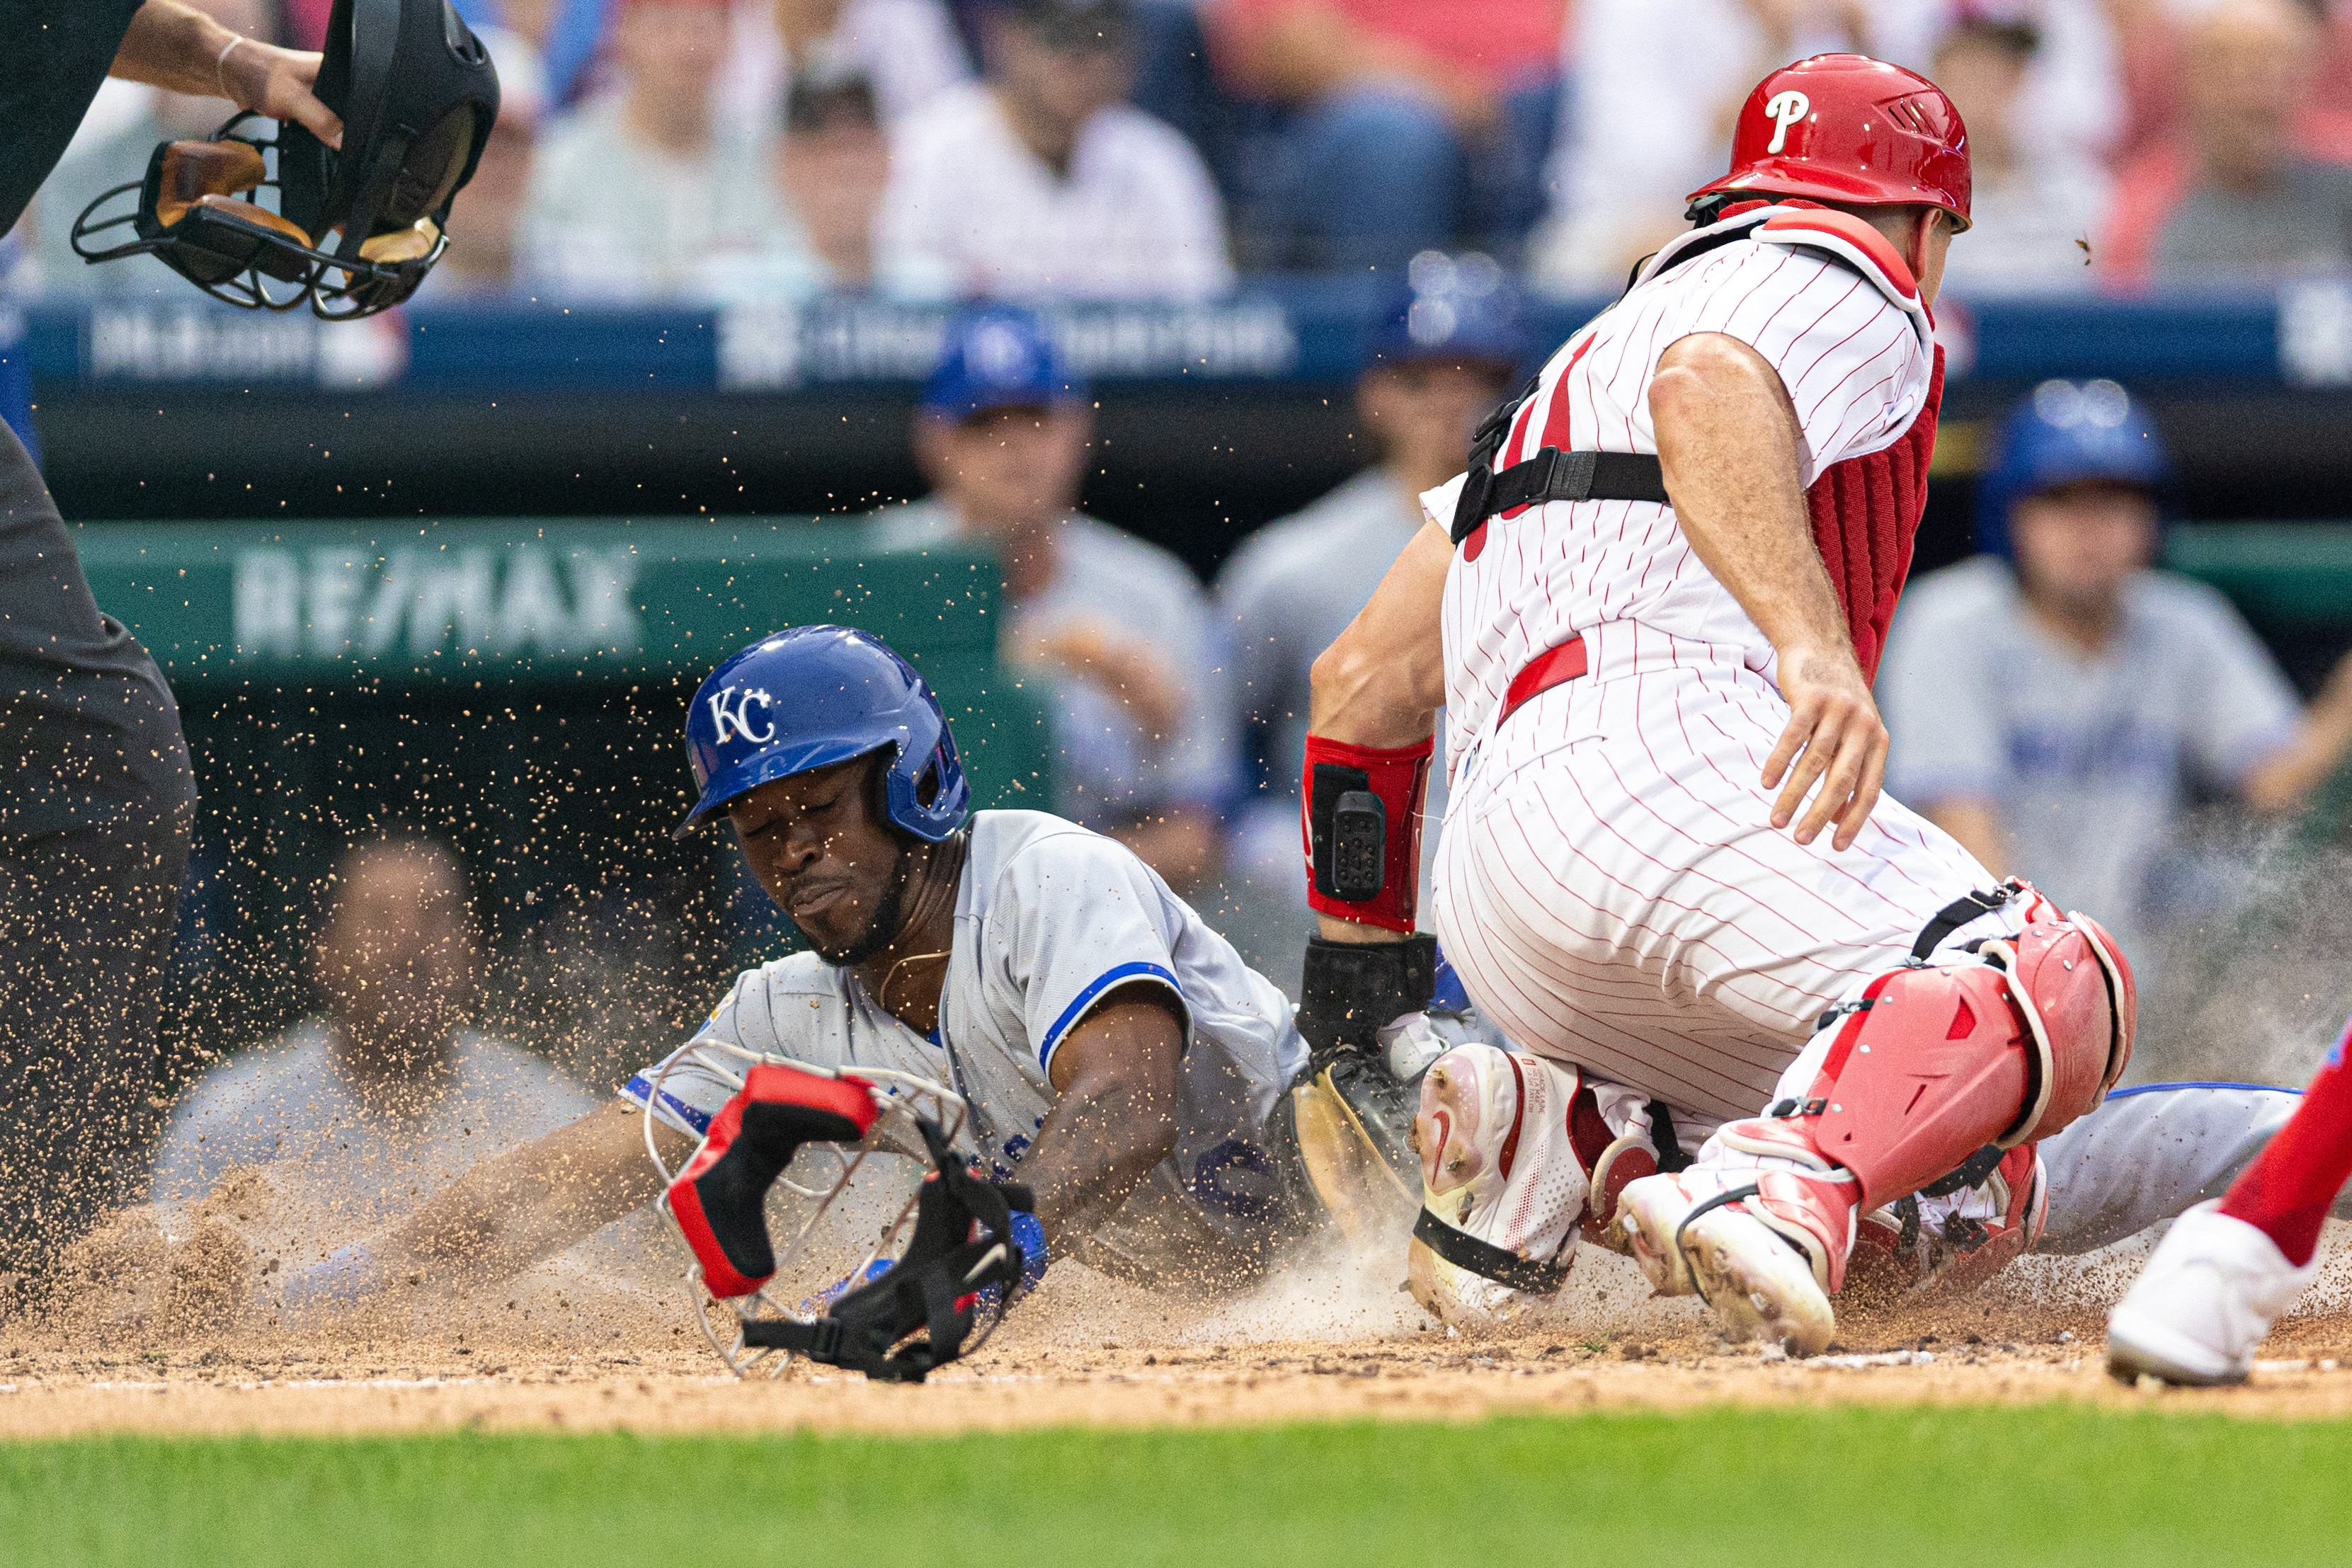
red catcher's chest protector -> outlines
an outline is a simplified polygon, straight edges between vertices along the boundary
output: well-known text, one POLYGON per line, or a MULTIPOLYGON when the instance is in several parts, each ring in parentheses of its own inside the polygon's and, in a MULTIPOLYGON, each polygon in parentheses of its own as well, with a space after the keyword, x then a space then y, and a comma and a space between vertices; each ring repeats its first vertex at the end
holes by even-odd
POLYGON ((1945 376, 1944 350, 1937 345, 1927 401, 1910 428, 1890 448, 1831 465, 1806 492, 1813 536, 1832 584, 1845 612, 1857 658, 1866 677, 1874 680, 1892 616, 1913 558, 1916 531, 1923 515, 1945 376))

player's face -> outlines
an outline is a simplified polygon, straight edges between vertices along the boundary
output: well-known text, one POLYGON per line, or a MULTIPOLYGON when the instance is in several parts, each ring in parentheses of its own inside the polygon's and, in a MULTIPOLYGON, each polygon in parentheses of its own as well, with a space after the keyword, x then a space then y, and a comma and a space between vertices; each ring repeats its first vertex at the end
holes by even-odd
POLYGON ((730 804, 727 812, 761 886, 827 963, 854 966, 875 955, 895 936, 904 881, 903 844, 874 810, 882 753, 761 785, 730 804))
POLYGON ((1091 431, 1091 421, 1083 406, 1054 408, 1018 406, 992 410, 959 423, 926 418, 919 430, 919 454, 933 484, 971 528, 1000 538, 1057 519, 1076 506, 1091 431))
POLYGON ((2158 525, 2158 508, 2147 493, 2136 487, 2102 481, 2061 486, 2020 501, 2012 511, 2011 528, 2019 576, 2030 592, 2061 604, 2102 607, 2111 602, 2133 573, 2146 567, 2153 558, 2158 525))

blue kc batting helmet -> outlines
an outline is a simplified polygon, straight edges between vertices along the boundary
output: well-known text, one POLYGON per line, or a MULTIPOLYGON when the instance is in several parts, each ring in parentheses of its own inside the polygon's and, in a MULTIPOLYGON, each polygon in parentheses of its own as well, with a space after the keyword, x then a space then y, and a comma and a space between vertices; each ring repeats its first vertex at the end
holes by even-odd
POLYGON ((819 623, 780 632, 730 656, 700 685, 687 720, 686 739, 699 799, 677 831, 681 836, 710 813, 762 784, 888 748, 894 752, 886 778, 885 813, 895 826, 920 841, 941 842, 964 824, 970 813, 970 791, 941 706, 919 674, 879 639, 853 629, 819 623))
POLYGON ((2001 428, 1997 454, 1979 487, 1975 531, 1979 549, 2007 558, 2011 555, 2009 525, 2011 510, 2020 499, 2069 484, 2101 480, 2143 487, 2161 497, 2170 485, 2172 470, 2163 442, 2141 407, 2115 381, 2096 380, 2082 383, 2053 379, 2042 383, 2012 412, 2001 428))

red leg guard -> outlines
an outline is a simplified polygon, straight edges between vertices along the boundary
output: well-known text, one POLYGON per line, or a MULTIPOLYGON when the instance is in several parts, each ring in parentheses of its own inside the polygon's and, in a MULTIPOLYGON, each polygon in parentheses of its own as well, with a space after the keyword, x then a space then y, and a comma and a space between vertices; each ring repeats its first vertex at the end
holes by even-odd
POLYGON ((2032 1145, 2011 1149, 1978 1186, 1940 1200, 1918 1196, 1878 1209, 1861 1219, 1848 1276, 1848 1285, 1889 1295, 1958 1294, 1976 1289, 2039 1240, 2047 1214, 2047 1182, 2032 1145))
POLYGON ((2098 1105, 2127 1064, 2137 1006, 2129 967, 2101 928, 2080 915, 2031 924, 2014 941, 1988 941, 1976 957, 1941 966, 1899 969, 1873 980, 1841 1024, 1805 1100, 1774 1106, 1777 1116, 1793 1118, 1815 1150, 1858 1178, 1864 1213, 1897 1200, 1942 1177, 1987 1144, 2011 1148, 2049 1136, 2098 1105))

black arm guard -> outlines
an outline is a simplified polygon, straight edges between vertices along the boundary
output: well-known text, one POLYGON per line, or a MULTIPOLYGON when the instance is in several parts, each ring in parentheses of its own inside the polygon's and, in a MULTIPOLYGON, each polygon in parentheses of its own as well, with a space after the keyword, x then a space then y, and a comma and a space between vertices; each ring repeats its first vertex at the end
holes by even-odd
POLYGON ((1300 1004, 1296 1018, 1297 1028, 1311 1048, 1311 1063, 1318 1069, 1339 1051, 1372 1049, 1379 1030, 1400 1016, 1424 1009, 1434 991, 1437 943, 1433 936, 1418 933, 1399 943, 1348 944, 1311 936, 1304 960, 1300 1004))

